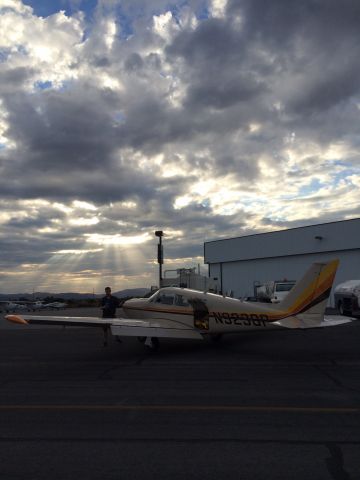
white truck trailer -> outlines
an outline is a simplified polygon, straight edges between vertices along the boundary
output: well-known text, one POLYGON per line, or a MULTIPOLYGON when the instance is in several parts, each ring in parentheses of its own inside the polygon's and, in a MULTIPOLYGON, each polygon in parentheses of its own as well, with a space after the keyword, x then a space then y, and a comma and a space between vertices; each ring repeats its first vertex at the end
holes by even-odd
POLYGON ((266 302, 277 303, 281 302, 286 296, 292 288, 295 285, 296 281, 280 280, 270 281, 263 283, 254 283, 254 293, 256 298, 260 301, 266 302))

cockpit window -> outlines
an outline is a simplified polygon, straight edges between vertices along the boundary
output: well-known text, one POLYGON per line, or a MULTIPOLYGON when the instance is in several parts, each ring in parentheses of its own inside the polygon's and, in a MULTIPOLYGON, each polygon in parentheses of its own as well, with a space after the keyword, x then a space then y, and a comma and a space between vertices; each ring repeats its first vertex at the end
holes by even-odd
POLYGON ((175 298, 175 305, 183 307, 187 307, 190 306, 186 298, 185 298, 181 295, 176 295, 175 298))
POLYGON ((276 290, 278 292, 290 291, 293 287, 295 285, 295 281, 294 283, 290 283, 278 284, 277 283, 275 291, 276 290))
POLYGON ((153 303, 156 302, 159 295, 159 294, 160 293, 156 292, 150 297, 149 298, 149 302, 153 303))
POLYGON ((174 303, 174 295, 172 294, 159 294, 158 298, 156 300, 157 304, 158 303, 169 305, 173 305, 174 303))

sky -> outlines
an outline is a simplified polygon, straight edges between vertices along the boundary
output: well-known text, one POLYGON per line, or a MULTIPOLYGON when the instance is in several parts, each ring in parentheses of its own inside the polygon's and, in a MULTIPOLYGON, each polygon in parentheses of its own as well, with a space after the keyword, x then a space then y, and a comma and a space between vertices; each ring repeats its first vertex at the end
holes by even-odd
POLYGON ((204 273, 203 245, 206 241, 360 217, 360 2, 356 0, 167 0, 0 0, 0 293, 43 291, 101 292, 108 283, 114 290, 155 285, 158 274, 155 230, 164 230, 165 270, 199 265, 204 273))

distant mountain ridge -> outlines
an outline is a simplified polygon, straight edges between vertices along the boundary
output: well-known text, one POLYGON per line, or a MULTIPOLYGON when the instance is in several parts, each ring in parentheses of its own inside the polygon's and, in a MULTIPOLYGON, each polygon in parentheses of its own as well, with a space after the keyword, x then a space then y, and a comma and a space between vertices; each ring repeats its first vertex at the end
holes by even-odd
MULTIPOLYGON (((77 300, 84 299, 99 298, 103 297, 106 293, 100 294, 87 293, 65 292, 61 293, 43 292, 35 292, 32 294, 28 293, 24 293, 4 294, 0 293, 0 300, 19 300, 20 298, 28 300, 38 299, 39 300, 43 299, 47 297, 61 298, 65 300, 77 300)), ((149 292, 151 290, 148 288, 134 288, 132 289, 127 289, 116 292, 113 292, 113 295, 119 298, 123 298, 132 296, 137 297, 141 297, 149 292)))

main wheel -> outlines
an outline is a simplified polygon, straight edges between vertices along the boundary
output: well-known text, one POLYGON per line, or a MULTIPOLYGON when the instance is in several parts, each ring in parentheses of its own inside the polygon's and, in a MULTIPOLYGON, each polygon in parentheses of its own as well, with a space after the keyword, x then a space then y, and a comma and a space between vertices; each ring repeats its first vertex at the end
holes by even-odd
POLYGON ((343 308, 343 304, 340 300, 338 303, 338 310, 340 315, 345 315, 344 306, 343 308))
POLYGON ((158 338, 156 337, 151 337, 149 341, 148 342, 148 338, 145 342, 145 346, 148 351, 150 351, 154 352, 158 350, 160 346, 160 343, 158 338))

